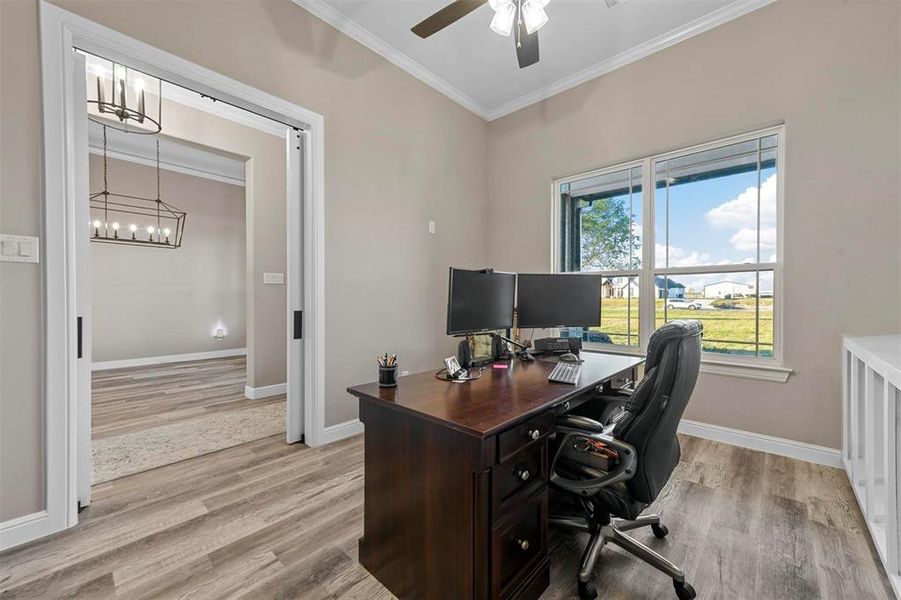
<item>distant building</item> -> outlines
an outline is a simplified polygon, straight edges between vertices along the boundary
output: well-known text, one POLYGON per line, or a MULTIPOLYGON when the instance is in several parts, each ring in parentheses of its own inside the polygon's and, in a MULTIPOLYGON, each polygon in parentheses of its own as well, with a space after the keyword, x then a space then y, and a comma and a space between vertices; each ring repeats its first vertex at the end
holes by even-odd
POLYGON ((748 296, 752 296, 756 294, 755 285, 743 283, 728 280, 724 280, 703 286, 703 298, 724 298, 728 296, 732 298, 748 296))
MULTIPOLYGON (((617 283, 611 278, 606 278, 602 284, 602 294, 603 298, 625 298, 630 297, 635 298, 639 298, 639 287, 637 283, 637 278, 629 278, 626 283, 617 283)), ((662 277, 655 277, 655 298, 685 298, 685 286, 671 279, 666 279, 662 277), (664 286, 668 287, 670 293, 666 294, 664 286)))

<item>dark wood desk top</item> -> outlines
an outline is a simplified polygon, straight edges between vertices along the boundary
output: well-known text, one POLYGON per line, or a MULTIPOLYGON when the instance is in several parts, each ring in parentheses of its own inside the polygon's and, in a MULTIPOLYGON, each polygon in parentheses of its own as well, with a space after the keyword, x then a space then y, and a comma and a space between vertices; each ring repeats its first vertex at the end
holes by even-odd
POLYGON ((564 400, 574 397, 645 361, 643 357, 584 352, 580 355, 584 360, 579 381, 576 385, 548 382, 547 377, 556 363, 537 360, 531 363, 513 359, 507 369, 486 368, 478 380, 461 383, 448 382, 435 378, 435 371, 419 373, 399 378, 397 388, 380 388, 376 382, 347 388, 352 395, 377 401, 402 411, 412 413, 474 436, 487 437, 505 429, 564 400))

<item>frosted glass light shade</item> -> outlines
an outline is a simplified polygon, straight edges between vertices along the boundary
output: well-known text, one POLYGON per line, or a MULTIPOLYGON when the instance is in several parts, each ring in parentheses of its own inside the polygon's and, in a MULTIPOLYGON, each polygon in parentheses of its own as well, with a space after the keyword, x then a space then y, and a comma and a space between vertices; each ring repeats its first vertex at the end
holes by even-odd
POLYGON ((526 0, 522 5, 522 18, 526 28, 527 33, 530 35, 542 27, 548 21, 548 17, 542 6, 539 4, 538 0, 526 0))
POLYGON ((513 3, 508 1, 499 8, 495 13, 490 25, 491 29, 497 33, 505 37, 511 34, 515 17, 516 9, 513 3))

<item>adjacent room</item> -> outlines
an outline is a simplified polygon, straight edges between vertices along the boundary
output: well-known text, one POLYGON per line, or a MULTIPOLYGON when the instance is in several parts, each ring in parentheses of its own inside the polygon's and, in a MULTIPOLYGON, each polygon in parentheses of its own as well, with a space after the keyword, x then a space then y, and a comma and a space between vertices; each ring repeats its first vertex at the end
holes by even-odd
POLYGON ((0 316, 0 597, 14 599, 101 598, 498 600, 901 599, 901 2, 874 0, 0 0, 0 316))
POLYGON ((264 209, 279 223, 286 209, 283 186, 260 187, 263 178, 286 179, 283 152, 285 126, 237 108, 220 105, 208 97, 99 56, 84 52, 89 164, 89 250, 81 242, 76 258, 91 281, 80 311, 82 323, 77 342, 81 360, 90 358, 90 423, 91 485, 97 484, 286 432, 285 284, 282 266, 287 230, 270 232, 264 244, 248 233, 248 221, 259 220, 264 209), (263 274, 262 286, 255 285, 252 258, 270 250, 272 271, 263 274), (280 310, 256 318, 247 308, 263 301, 280 310), (248 373, 249 365, 266 363, 268 372, 248 373), (126 109, 135 111, 136 118, 120 119, 126 109), (253 386, 264 378, 282 383, 253 386), (260 200, 271 197, 271 209, 260 200))

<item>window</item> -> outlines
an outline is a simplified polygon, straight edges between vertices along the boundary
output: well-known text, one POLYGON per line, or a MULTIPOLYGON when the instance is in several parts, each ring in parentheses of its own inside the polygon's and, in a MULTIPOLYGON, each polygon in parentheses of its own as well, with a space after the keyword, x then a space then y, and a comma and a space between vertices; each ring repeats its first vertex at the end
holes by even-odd
POLYGON ((564 330, 560 335, 581 336, 584 342, 631 350, 644 349, 652 331, 667 321, 686 318, 699 319, 705 324, 702 347, 706 354, 741 360, 778 359, 777 331, 779 300, 779 174, 782 130, 776 128, 667 154, 557 181, 558 205, 558 268, 563 271, 591 271, 603 274, 600 328, 564 330))
POLYGON ((638 287, 641 270, 642 206, 642 186, 643 166, 635 165, 560 184, 561 222, 561 266, 563 271, 599 271, 609 276, 603 279, 601 306, 601 326, 594 330, 570 329, 562 334, 581 336, 584 342, 612 344, 637 348, 640 344, 639 296, 638 287))

